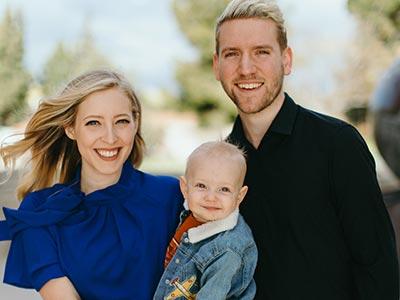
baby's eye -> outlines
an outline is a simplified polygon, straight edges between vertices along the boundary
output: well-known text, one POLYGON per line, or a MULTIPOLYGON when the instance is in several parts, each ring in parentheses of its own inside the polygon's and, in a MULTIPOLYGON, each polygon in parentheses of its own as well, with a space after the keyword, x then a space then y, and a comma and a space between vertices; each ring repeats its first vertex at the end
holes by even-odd
POLYGON ((230 191, 231 190, 227 187, 223 187, 220 189, 222 192, 229 193, 230 191))
POLYGON ((89 120, 91 121, 86 122, 85 126, 93 126, 100 125, 100 122, 96 120, 89 120))
POLYGON ((201 189, 205 189, 207 187, 202 183, 198 183, 194 186, 201 189))

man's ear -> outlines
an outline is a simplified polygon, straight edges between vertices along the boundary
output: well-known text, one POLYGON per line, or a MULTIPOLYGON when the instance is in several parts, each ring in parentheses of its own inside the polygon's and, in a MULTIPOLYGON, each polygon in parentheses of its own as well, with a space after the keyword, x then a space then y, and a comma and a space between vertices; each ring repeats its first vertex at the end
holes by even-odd
POLYGON ((238 196, 238 204, 240 204, 243 200, 248 190, 248 187, 247 186, 243 186, 240 190, 238 196))
POLYGON ((180 189, 184 197, 184 199, 187 199, 187 193, 188 195, 187 188, 187 182, 185 177, 183 176, 181 176, 179 177, 180 189))
POLYGON ((73 126, 69 126, 64 128, 65 133, 67 136, 68 137, 72 140, 75 140, 75 132, 73 126))
POLYGON ((220 81, 219 68, 219 60, 218 53, 214 53, 213 58, 213 66, 212 64, 214 74, 217 81, 220 81))
POLYGON ((285 75, 289 75, 291 72, 293 60, 293 52, 291 48, 289 47, 288 47, 283 51, 282 56, 283 54, 283 61, 284 73, 285 75))

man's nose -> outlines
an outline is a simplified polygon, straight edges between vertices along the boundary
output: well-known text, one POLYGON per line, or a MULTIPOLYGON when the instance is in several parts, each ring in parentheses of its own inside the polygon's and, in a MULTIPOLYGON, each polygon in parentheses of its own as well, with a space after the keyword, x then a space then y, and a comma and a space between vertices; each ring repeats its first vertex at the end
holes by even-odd
POLYGON ((244 54, 243 54, 240 61, 240 71, 242 75, 246 75, 253 74, 255 73, 256 67, 252 57, 250 56, 252 55, 244 54))

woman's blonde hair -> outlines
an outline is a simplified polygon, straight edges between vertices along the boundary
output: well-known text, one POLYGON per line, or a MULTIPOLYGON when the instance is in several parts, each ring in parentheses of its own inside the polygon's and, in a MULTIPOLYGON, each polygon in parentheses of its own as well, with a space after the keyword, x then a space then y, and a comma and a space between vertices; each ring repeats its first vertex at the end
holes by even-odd
POLYGON ((17 198, 22 199, 29 193, 52 185, 57 182, 66 183, 72 180, 81 161, 81 157, 75 141, 68 138, 65 133, 65 128, 74 124, 79 104, 83 102, 87 96, 95 92, 117 87, 131 100, 133 115, 137 124, 137 130, 132 151, 129 158, 133 165, 138 167, 142 161, 145 144, 141 134, 141 107, 137 97, 132 87, 125 77, 116 72, 107 70, 96 70, 82 74, 74 79, 56 96, 43 99, 40 103, 38 108, 31 118, 27 125, 22 139, 10 145, 1 145, 0 154, 7 169, 13 169, 17 159, 29 150, 31 155, 31 164, 29 172, 24 176, 17 189, 17 198))

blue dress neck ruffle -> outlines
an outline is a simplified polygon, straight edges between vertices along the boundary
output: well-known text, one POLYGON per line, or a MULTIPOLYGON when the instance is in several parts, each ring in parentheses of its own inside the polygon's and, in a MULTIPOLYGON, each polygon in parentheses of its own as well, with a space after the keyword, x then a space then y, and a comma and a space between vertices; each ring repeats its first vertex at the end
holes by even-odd
POLYGON ((137 186, 139 173, 135 172, 130 162, 124 163, 120 179, 117 183, 103 189, 95 191, 87 195, 80 191, 80 170, 76 171, 75 179, 68 185, 57 184, 55 187, 61 187, 57 191, 47 197, 45 201, 35 207, 34 210, 25 210, 23 205, 19 210, 7 208, 3 208, 4 215, 6 216, 6 221, 0 221, 0 240, 10 240, 21 231, 29 227, 36 227, 53 225, 64 221, 76 213, 81 205, 90 206, 102 205, 123 199, 134 193, 137 186))

